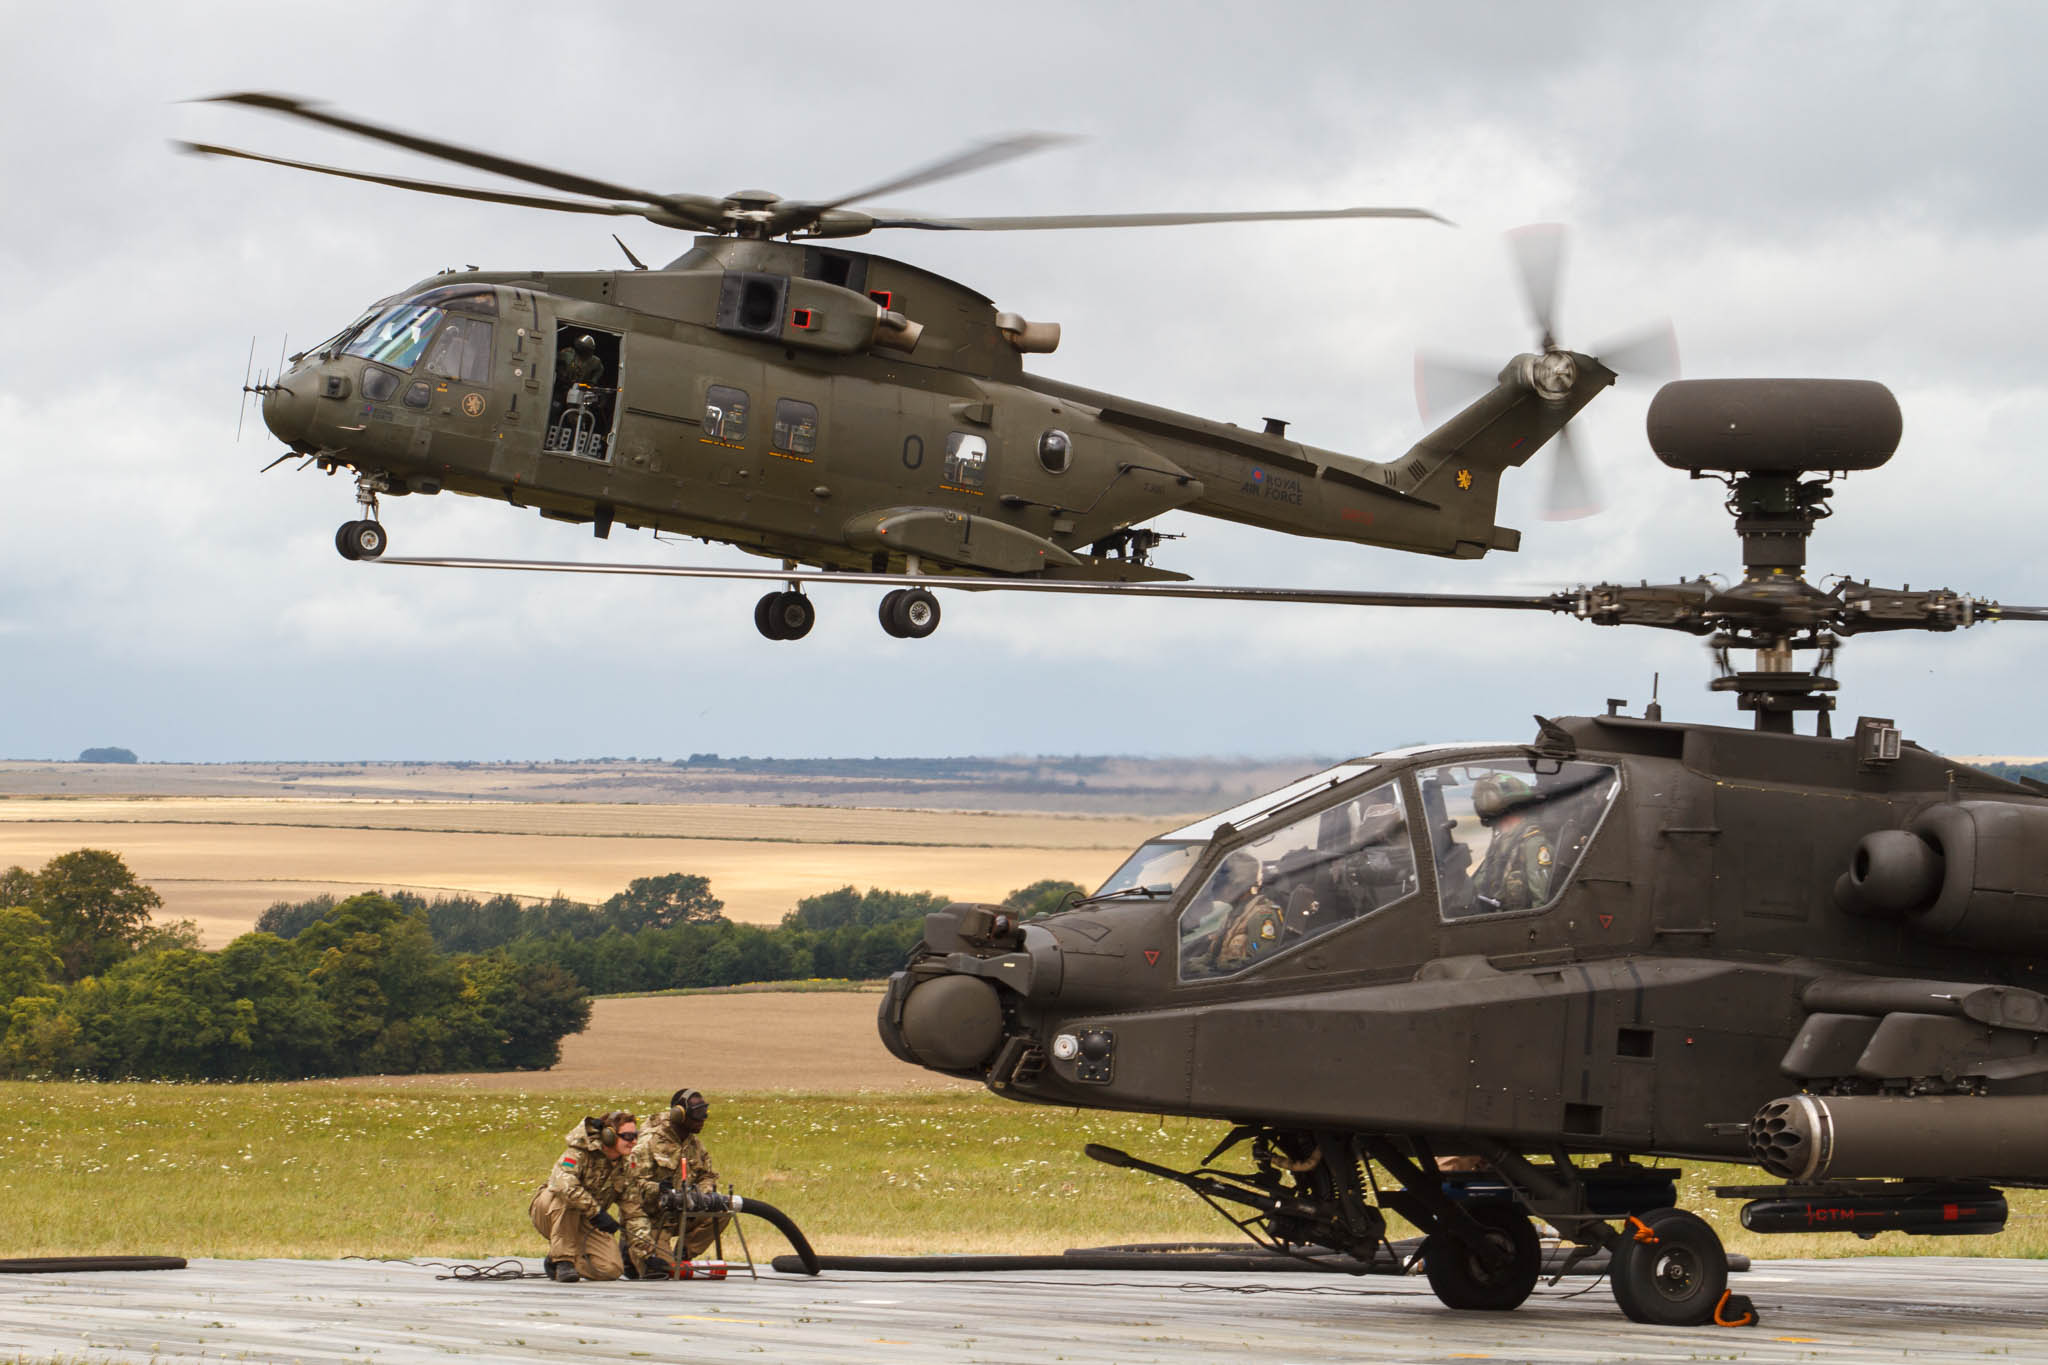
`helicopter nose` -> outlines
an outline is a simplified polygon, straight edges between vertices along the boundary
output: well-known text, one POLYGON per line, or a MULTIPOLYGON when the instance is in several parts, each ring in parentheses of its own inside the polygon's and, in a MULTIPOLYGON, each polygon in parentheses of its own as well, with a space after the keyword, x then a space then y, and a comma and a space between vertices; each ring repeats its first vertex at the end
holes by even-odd
POLYGON ((313 394, 314 377, 303 370, 295 370, 282 377, 278 383, 265 390, 262 399, 262 414, 265 425, 278 439, 296 448, 309 439, 315 405, 313 394))

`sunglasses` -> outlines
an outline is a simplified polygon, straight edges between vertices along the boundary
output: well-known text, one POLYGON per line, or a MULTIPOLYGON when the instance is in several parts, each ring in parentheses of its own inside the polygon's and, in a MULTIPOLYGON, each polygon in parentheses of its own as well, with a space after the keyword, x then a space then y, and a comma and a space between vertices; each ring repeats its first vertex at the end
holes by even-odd
POLYGON ((620 1142, 631 1142, 636 1141, 639 1135, 638 1130, 623 1130, 618 1132, 617 1137, 620 1142))

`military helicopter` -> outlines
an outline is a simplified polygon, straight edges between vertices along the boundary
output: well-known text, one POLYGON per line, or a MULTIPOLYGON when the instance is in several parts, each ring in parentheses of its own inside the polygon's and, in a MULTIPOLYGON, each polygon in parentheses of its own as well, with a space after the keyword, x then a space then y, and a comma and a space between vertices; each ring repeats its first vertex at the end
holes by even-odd
MULTIPOLYGON (((755 624, 769 639, 801 639, 816 619, 802 584, 827 578, 888 585, 879 619, 890 635, 922 639, 938 627, 941 609, 928 586, 977 580, 1084 585, 1186 580, 1151 562, 1163 534, 1140 523, 1176 508, 1284 532, 1465 559, 1519 546, 1519 532, 1493 523, 1500 474, 1524 463, 1623 370, 1664 365, 1669 329, 1622 340, 1603 362, 1557 343, 1554 312, 1561 235, 1551 226, 1522 234, 1518 256, 1541 344, 1471 387, 1479 396, 1395 461, 1368 461, 1294 442, 1277 419, 1254 431, 1034 376, 1021 363, 1057 347, 1060 327, 1000 310, 973 289, 904 263, 823 244, 877 230, 1013 231, 1356 218, 1442 220, 1420 208, 939 218, 862 212, 848 207, 1035 151, 1056 139, 1031 134, 990 142, 831 201, 790 201, 760 190, 715 197, 643 191, 366 123, 287 96, 241 92, 215 98, 559 191, 570 199, 369 174, 194 142, 179 147, 417 191, 554 211, 629 217, 705 234, 665 268, 616 271, 447 272, 395 293, 255 386, 267 427, 312 467, 354 472, 359 516, 336 530, 342 556, 374 561, 388 548, 381 498, 448 491, 495 499, 608 536, 616 524, 725 542, 783 562, 783 570, 685 569, 684 576, 770 580, 783 586, 759 600, 755 624)), ((1559 511, 1574 511, 1583 477, 1574 464, 1558 468, 1559 511)), ((414 559, 403 562, 476 567, 484 561, 414 559)))
POLYGON ((1543 720, 1534 741, 1428 745, 1359 757, 1144 844, 1098 891, 1063 912, 1021 923, 998 907, 955 904, 936 914, 880 1006, 880 1035, 897 1057, 1026 1102, 1223 1119, 1234 1125, 1198 1170, 1181 1171, 1098 1146, 1093 1158, 1186 1185, 1277 1252, 1351 1255, 1359 1268, 1414 1269, 1384 1242, 1390 1213, 1425 1233, 1418 1255, 1438 1298, 1452 1309, 1511 1310, 1529 1295, 1543 1265, 1533 1218, 1553 1225, 1578 1258, 1606 1252, 1614 1299, 1632 1320, 1669 1325, 1753 1323, 1755 1308, 1727 1290, 1727 1256, 1711 1224, 1676 1205, 1674 1158, 1756 1163, 1773 1181, 1721 1188, 1753 1232, 1986 1234, 2006 1223, 2005 1186, 2048 1187, 2048 783, 2008 781, 1918 747, 1881 717, 1832 738, 1833 656, 1846 635, 2048 619, 2048 609, 1845 580, 1826 592, 1804 579, 1807 541, 1839 475, 1882 465, 1900 436, 1899 407, 1883 385, 1858 381, 1710 380, 1666 385, 1649 407, 1649 443, 1666 465, 1725 482, 1745 556, 1739 584, 1595 585, 1540 598, 1405 600, 1393 605, 1532 610, 1706 635, 1721 666, 1712 684, 1754 715, 1752 729, 1662 721, 1660 711, 1543 720), (1729 664, 1734 649, 1755 650, 1755 668, 1729 664))

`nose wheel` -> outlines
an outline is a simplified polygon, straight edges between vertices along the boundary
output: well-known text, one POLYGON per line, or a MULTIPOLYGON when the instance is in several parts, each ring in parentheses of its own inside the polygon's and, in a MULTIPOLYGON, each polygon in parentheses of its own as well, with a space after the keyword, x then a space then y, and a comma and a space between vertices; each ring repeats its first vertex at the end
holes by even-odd
POLYGON ((364 519, 344 523, 337 530, 335 540, 337 551, 345 558, 351 560, 374 560, 383 554, 388 544, 388 537, 383 527, 376 521, 364 519))
POLYGON ((939 604, 934 595, 922 588, 896 589, 885 595, 879 607, 879 621, 886 633, 895 638, 920 639, 928 637, 937 629, 941 614, 939 604))
POLYGON ((757 603, 754 614, 756 627, 764 637, 773 640, 797 640, 808 634, 815 621, 815 606, 800 591, 792 590, 766 594, 757 603))

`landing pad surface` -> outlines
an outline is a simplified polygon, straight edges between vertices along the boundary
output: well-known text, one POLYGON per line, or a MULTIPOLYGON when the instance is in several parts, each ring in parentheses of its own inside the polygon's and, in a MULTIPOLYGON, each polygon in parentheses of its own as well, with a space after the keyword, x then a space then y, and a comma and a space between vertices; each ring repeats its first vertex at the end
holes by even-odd
POLYGON ((349 1261, 196 1261, 185 1271, 0 1276, 0 1353, 10 1360, 179 1362, 230 1359, 321 1362, 604 1361, 973 1362, 1204 1362, 1368 1360, 1665 1361, 1732 1358, 1755 1361, 2048 1359, 2048 1262, 1939 1257, 1762 1262, 1734 1280, 1764 1314, 1756 1328, 1668 1330, 1633 1325, 1618 1313, 1606 1284, 1567 1280, 1510 1314, 1449 1313, 1417 1278, 1046 1272, 947 1277, 832 1272, 815 1280, 763 1271, 761 1280, 557 1285, 537 1278, 503 1282, 444 1281, 435 1265, 349 1261))

